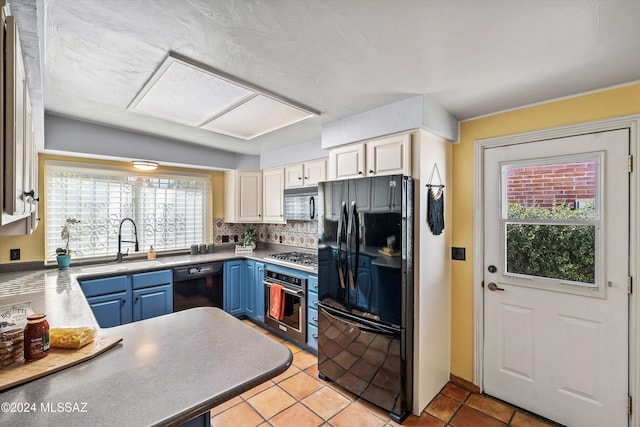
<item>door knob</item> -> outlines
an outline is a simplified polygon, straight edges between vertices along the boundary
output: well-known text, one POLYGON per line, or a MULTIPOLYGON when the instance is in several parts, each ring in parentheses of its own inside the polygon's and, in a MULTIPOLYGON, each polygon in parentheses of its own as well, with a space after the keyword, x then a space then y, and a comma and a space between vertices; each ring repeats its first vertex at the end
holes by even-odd
POLYGON ((491 291, 504 291, 504 288, 502 288, 498 287, 495 283, 491 282, 488 285, 488 289, 491 291))

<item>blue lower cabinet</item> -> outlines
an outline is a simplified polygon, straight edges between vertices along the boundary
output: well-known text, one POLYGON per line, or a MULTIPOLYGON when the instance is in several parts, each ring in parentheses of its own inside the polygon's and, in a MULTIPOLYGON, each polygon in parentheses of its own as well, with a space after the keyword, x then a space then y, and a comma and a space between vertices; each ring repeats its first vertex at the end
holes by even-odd
POLYGON ((318 277, 315 275, 308 275, 307 286, 307 346, 317 350, 318 344, 318 312, 317 308, 318 300, 318 277))
POLYGON ((240 260, 238 261, 233 261, 225 262, 224 267, 224 294, 223 298, 224 302, 224 310, 229 313, 237 316, 243 314, 245 305, 246 305, 244 293, 245 261, 240 260))
POLYGON ((124 291, 98 296, 88 297, 87 300, 100 327, 107 328, 129 323, 132 321, 132 309, 131 296, 130 292, 124 291))
POLYGON ((143 273, 139 273, 95 279, 81 280, 80 285, 91 307, 95 317, 100 327, 106 328, 167 314, 173 312, 173 278, 171 270, 162 270, 143 273))
POLYGON ((173 291, 171 285, 163 285, 159 286, 154 286, 147 288, 133 290, 133 321, 138 321, 162 315, 173 312, 173 291))
POLYGON ((248 317, 252 318, 256 318, 257 307, 256 294, 254 288, 255 273, 256 263, 254 260, 246 260, 244 267, 244 279, 243 283, 244 289, 244 303, 245 313, 248 317))
POLYGON ((317 325, 309 324, 307 326, 307 346, 316 350, 317 350, 318 346, 318 329, 317 325))
POLYGON ((265 308, 265 288, 263 283, 264 279, 265 269, 265 264, 261 262, 255 262, 255 272, 254 279, 252 285, 253 292, 255 293, 255 304, 256 302, 255 318, 260 321, 264 322, 265 308))

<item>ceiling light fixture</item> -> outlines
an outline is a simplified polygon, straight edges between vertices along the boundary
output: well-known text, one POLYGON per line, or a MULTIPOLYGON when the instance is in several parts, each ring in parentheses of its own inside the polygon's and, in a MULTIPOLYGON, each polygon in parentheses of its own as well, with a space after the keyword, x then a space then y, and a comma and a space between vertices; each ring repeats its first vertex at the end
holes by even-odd
POLYGON ((143 160, 135 160, 131 162, 135 168, 146 171, 149 171, 157 169, 158 165, 158 163, 153 161, 143 160))
POLYGON ((200 64, 195 63, 171 52, 130 104, 128 110, 242 139, 248 140, 308 118, 319 115, 319 113, 244 82, 238 79, 200 64))

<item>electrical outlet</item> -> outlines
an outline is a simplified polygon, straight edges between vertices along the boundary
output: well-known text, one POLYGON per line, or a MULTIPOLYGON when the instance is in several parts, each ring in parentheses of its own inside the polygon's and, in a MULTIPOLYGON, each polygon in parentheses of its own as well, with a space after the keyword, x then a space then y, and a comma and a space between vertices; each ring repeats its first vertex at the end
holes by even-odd
POLYGON ((238 242, 239 240, 239 236, 237 235, 232 236, 234 237, 234 242, 238 242))
POLYGON ((457 247, 452 247, 452 259, 455 260, 459 260, 463 261, 466 260, 466 252, 465 248, 457 247))
POLYGON ((222 243, 228 243, 229 241, 229 235, 223 235, 222 238, 222 243))
POLYGON ((11 261, 20 260, 20 249, 18 248, 16 249, 10 249, 10 259, 11 261))

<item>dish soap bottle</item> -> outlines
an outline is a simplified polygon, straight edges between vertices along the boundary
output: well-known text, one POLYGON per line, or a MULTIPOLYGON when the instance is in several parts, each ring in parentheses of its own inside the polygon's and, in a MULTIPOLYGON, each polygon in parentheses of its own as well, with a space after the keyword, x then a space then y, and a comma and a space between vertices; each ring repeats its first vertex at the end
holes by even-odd
POLYGON ((156 252, 153 247, 153 245, 151 245, 149 250, 148 253, 148 260, 155 260, 156 258, 156 252))

